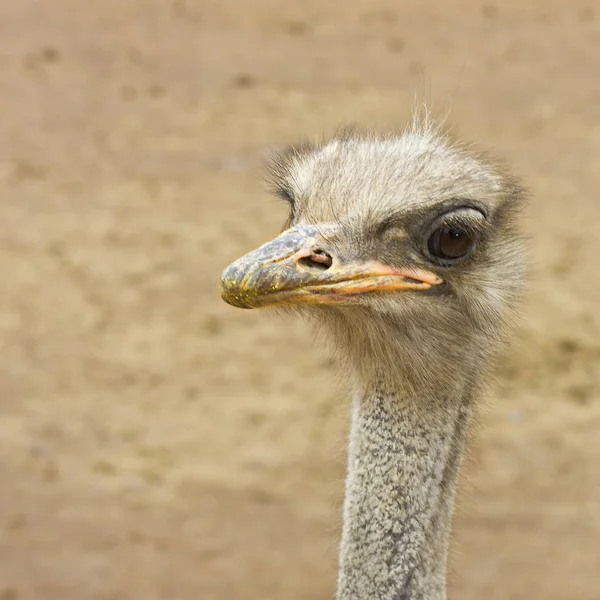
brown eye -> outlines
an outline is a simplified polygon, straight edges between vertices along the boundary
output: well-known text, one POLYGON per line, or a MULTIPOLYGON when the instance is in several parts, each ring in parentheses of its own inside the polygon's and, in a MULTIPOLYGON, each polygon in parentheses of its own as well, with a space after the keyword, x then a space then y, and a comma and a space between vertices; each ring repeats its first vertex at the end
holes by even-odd
POLYGON ((468 254, 474 249, 476 242, 475 237, 470 233, 460 229, 445 227, 440 227, 434 231, 428 240, 427 244, 429 253, 436 258, 449 259, 449 260, 461 258, 468 254))

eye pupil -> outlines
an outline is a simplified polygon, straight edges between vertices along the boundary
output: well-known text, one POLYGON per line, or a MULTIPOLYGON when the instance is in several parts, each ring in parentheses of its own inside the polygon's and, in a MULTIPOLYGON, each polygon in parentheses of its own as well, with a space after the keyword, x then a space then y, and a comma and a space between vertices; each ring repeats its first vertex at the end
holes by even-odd
POLYGON ((445 227, 440 227, 433 232, 428 241, 428 250, 431 255, 438 258, 449 259, 457 259, 462 257, 469 253, 475 245, 475 238, 470 234, 462 230, 445 227))

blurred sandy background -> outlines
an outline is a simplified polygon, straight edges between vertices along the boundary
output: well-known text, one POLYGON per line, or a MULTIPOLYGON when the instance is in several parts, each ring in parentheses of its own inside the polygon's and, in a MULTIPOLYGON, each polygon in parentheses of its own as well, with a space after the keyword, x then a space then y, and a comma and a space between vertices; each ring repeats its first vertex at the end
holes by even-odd
POLYGON ((591 0, 520 2, 350 0, 336 4, 319 1, 235 0, 0 0, 0 600, 222 600, 329 599, 334 594, 348 405, 328 352, 314 345, 306 324, 230 308, 219 300, 215 282, 224 265, 280 230, 286 208, 268 196, 260 179, 264 147, 330 133, 344 121, 383 127, 403 124, 416 96, 446 110, 463 138, 483 142, 514 165, 534 194, 525 225, 532 238, 534 270, 524 318, 515 344, 502 362, 497 385, 480 418, 463 481, 452 556, 452 599, 600 599, 600 198, 600 6, 591 0))

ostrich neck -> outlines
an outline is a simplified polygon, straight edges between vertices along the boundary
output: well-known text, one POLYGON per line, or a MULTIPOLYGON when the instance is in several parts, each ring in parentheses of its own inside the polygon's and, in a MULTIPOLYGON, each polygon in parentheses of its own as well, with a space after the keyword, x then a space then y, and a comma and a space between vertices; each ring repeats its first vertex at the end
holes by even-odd
POLYGON ((351 429, 338 588, 338 600, 442 600, 446 598, 446 566, 454 496, 471 412, 470 394, 464 392, 453 398, 421 398, 395 391, 393 386, 379 384, 355 396, 351 429))

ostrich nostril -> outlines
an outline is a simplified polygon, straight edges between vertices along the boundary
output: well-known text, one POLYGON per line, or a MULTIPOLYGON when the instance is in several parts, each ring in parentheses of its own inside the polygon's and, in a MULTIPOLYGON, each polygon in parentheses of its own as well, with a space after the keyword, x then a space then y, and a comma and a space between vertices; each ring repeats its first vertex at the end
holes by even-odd
POLYGON ((313 271, 325 271, 331 267, 333 260, 331 256, 321 249, 315 249, 310 256, 303 257, 298 260, 298 264, 306 270, 313 271))

